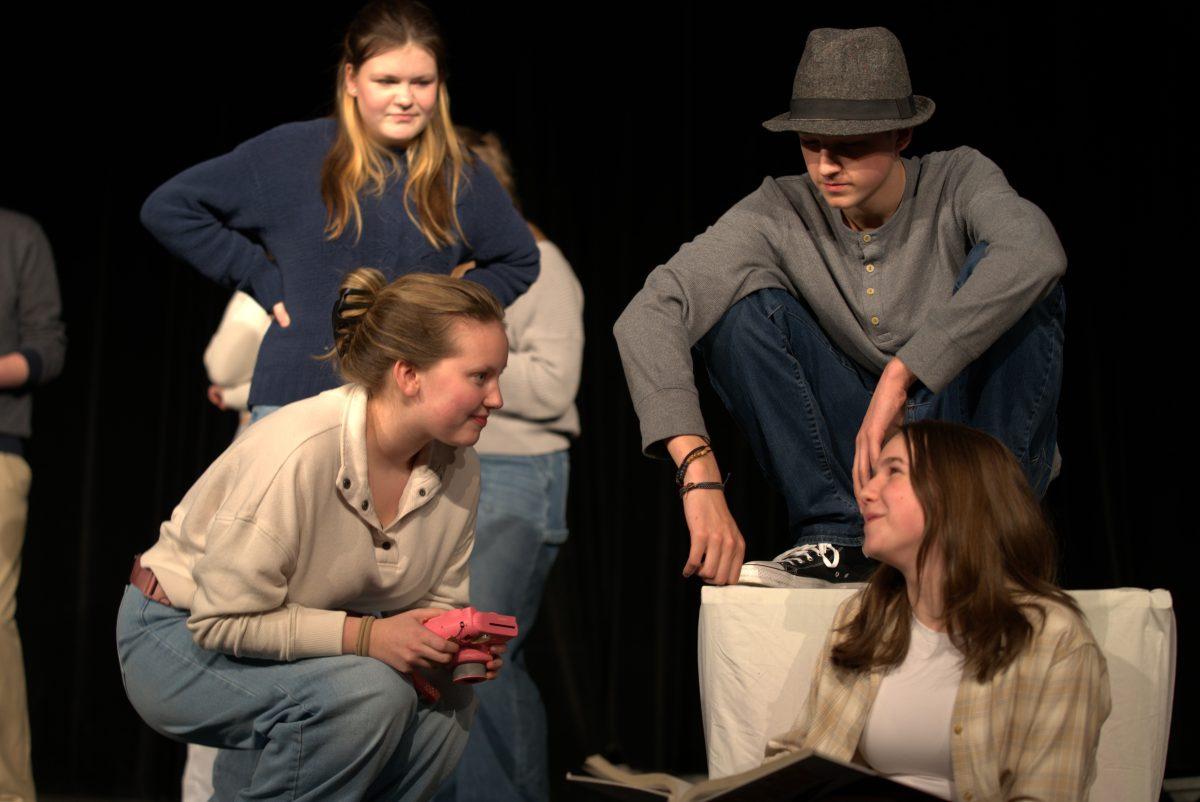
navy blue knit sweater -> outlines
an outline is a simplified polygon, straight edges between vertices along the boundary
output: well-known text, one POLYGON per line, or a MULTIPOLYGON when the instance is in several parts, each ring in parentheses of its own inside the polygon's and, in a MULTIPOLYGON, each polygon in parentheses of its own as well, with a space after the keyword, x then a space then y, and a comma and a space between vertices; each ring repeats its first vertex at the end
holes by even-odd
POLYGON ((251 388, 250 405, 280 405, 313 395, 341 383, 331 362, 313 359, 332 345, 330 312, 341 280, 348 271, 363 266, 379 268, 389 280, 412 271, 448 274, 456 265, 474 259, 478 265, 468 276, 493 292, 505 307, 524 291, 538 276, 539 254, 528 228, 491 172, 480 163, 467 167, 456 207, 466 241, 439 250, 430 245, 405 212, 402 200, 403 176, 394 181, 380 198, 369 192, 362 195, 363 235, 356 241, 353 221, 341 238, 331 241, 325 235, 326 210, 320 194, 320 167, 336 133, 336 121, 327 118, 283 125, 239 145, 232 152, 189 168, 153 191, 141 210, 141 221, 170 251, 216 281, 248 291, 268 310, 283 299, 292 322, 286 329, 273 322, 261 345, 251 388))

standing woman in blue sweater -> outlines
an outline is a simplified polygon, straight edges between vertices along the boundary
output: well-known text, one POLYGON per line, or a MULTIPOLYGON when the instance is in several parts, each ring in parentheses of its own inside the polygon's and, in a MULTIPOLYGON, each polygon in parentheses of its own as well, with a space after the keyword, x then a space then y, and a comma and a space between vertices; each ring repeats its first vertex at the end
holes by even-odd
POLYGON ((539 258, 534 239, 507 195, 484 164, 470 161, 451 121, 445 77, 445 46, 430 11, 416 1, 373 0, 358 13, 348 28, 337 73, 335 111, 332 117, 282 125, 239 145, 231 152, 194 166, 166 182, 149 197, 140 213, 144 224, 171 252, 214 280, 248 291, 275 318, 260 348, 248 401, 257 419, 272 409, 341 384, 330 364, 312 358, 330 349, 329 312, 344 274, 364 264, 379 268, 388 280, 413 271, 449 274, 457 264, 475 261, 469 279, 483 285, 506 307, 537 278, 539 258))

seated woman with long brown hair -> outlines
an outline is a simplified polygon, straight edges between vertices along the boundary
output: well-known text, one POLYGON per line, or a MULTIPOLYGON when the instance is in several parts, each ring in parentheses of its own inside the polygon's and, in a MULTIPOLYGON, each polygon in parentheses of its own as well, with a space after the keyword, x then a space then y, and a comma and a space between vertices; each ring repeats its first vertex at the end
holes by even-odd
POLYGON ((1054 584, 1055 552, 1052 533, 1016 460, 996 438, 965 426, 925 420, 905 426, 886 443, 871 479, 857 497, 865 522, 864 552, 883 564, 863 590, 846 601, 838 611, 813 678, 808 703, 797 728, 768 744, 768 755, 807 747, 834 758, 865 764, 891 778, 949 800, 1086 800, 1095 773, 1098 736, 1111 707, 1106 661, 1074 600, 1054 584))

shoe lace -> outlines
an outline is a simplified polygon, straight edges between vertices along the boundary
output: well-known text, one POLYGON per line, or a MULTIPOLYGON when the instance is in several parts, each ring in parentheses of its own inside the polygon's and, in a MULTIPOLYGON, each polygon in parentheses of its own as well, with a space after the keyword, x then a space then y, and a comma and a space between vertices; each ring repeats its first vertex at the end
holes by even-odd
POLYGON ((816 558, 820 557, 827 567, 834 568, 838 566, 840 559, 840 552, 837 547, 830 543, 813 543, 797 546, 782 553, 776 557, 776 562, 806 564, 815 562, 816 558))

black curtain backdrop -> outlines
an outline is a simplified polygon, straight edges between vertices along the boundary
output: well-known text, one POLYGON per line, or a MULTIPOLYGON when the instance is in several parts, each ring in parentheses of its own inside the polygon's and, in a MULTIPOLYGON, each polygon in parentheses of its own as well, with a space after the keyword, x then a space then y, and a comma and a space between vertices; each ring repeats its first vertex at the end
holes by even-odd
MULTIPOLYGON (((1069 256, 1066 373, 1060 410, 1064 469, 1046 500, 1063 542, 1063 583, 1071 588, 1166 587, 1175 597, 1181 649, 1168 775, 1200 775, 1195 735, 1198 600, 1187 547, 1195 533, 1194 271, 1195 147, 1182 119, 1194 87, 1195 26, 1190 12, 1152 13, 1143 4, 1110 16, 1092 3, 978 6, 932 3, 845 6, 745 2, 706 11, 686 3, 435 4, 451 47, 450 85, 456 121, 499 132, 512 152, 526 212, 564 250, 585 288, 588 341, 579 403, 585 432, 573 451, 570 531, 529 644, 529 661, 547 702, 555 778, 592 751, 609 750, 640 767, 699 773, 705 765, 696 671, 696 628, 700 583, 679 576, 689 546, 668 466, 641 457, 638 431, 610 326, 648 273, 769 175, 796 174, 804 168, 795 136, 766 133, 759 122, 786 109, 794 70, 809 28, 886 24, 904 41, 916 90, 939 104, 932 121, 917 130, 912 153, 971 144, 998 162, 1017 191, 1039 204, 1056 224, 1069 256)), ((42 793, 176 797, 183 749, 146 729, 126 702, 115 657, 113 621, 132 553, 148 546, 173 505, 232 436, 235 421, 207 403, 201 355, 228 295, 159 247, 137 222, 139 204, 163 179, 277 124, 328 113, 339 35, 357 4, 220 3, 69 8, 53 3, 6 9, 1 41, 0 204, 39 218, 55 248, 70 339, 66 372, 38 393, 30 460, 35 474, 18 612, 25 648, 37 778, 42 793)), ((766 558, 790 545, 782 506, 714 396, 704 388, 705 410, 723 466, 734 474, 728 494, 753 558, 766 558)))

